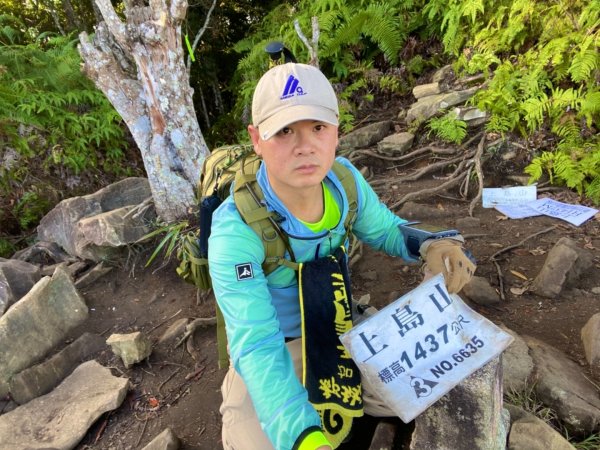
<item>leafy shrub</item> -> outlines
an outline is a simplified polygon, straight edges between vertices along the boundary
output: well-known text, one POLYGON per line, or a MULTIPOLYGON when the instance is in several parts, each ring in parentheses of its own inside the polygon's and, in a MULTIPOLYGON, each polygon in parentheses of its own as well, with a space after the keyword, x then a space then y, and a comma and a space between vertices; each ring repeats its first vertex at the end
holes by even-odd
POLYGON ((546 142, 548 149, 533 160, 527 171, 535 181, 546 171, 554 182, 564 184, 600 203, 600 148, 598 144, 597 129, 600 112, 600 88, 597 81, 600 71, 600 1, 563 0, 531 2, 524 0, 503 0, 496 2, 481 0, 432 0, 425 5, 424 11, 428 18, 440 28, 446 51, 458 57, 455 67, 468 73, 482 72, 490 78, 486 89, 479 92, 472 100, 478 107, 491 113, 487 130, 502 133, 515 131, 527 137, 541 131, 552 136, 546 142))
MULTIPOLYGON (((424 27, 423 18, 419 11, 422 2, 391 0, 375 3, 362 0, 320 0, 316 2, 303 0, 299 2, 282 3, 273 8, 257 28, 250 30, 247 38, 237 43, 234 49, 242 55, 232 84, 238 89, 236 112, 238 118, 246 114, 256 82, 268 68, 269 62, 264 50, 268 43, 277 40, 285 43, 299 62, 307 62, 309 58, 307 49, 298 36, 294 27, 294 19, 310 41, 312 17, 318 17, 319 29, 318 54, 320 67, 332 81, 340 99, 340 119, 342 131, 351 130, 357 106, 372 99, 372 89, 400 90, 401 84, 390 77, 380 85, 378 79, 369 75, 373 70, 383 71, 398 63, 400 53, 409 35, 424 27)), ((421 58, 412 58, 407 73, 414 74, 423 70, 424 62, 421 58)))
POLYGON ((467 135, 467 125, 465 121, 458 119, 455 112, 451 111, 443 116, 430 119, 427 126, 437 137, 447 142, 460 144, 467 135))
MULTIPOLYGON (((121 119, 105 97, 80 71, 80 59, 75 46, 76 40, 68 37, 54 37, 47 34, 30 43, 14 43, 19 35, 6 25, 0 31, 0 65, 0 169, 0 207, 4 212, 0 222, 11 219, 23 230, 31 228, 60 197, 64 188, 73 188, 83 179, 105 178, 107 174, 121 176, 131 172, 131 163, 124 158, 127 142, 121 119)), ((19 232, 12 225, 12 232, 19 232)))

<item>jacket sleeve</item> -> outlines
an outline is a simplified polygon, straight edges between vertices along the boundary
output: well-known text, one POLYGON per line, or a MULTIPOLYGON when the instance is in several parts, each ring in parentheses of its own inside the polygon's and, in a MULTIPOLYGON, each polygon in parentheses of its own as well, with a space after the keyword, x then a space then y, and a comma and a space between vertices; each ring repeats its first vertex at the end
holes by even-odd
POLYGON ((230 355, 233 366, 243 379, 254 404, 261 426, 276 449, 290 449, 307 428, 320 427, 320 418, 309 402, 307 392, 296 377, 292 361, 284 341, 276 313, 261 265, 264 258, 264 248, 262 242, 252 229, 245 224, 239 215, 230 197, 214 214, 211 235, 209 241, 209 267, 216 299, 225 319, 230 355))
POLYGON ((353 226, 353 232, 356 237, 373 248, 394 256, 398 256, 408 262, 414 262, 418 260, 410 256, 406 246, 404 236, 398 225, 407 221, 395 215, 380 199, 356 167, 351 164, 346 158, 339 157, 337 160, 352 170, 357 185, 358 203, 357 217, 353 226))

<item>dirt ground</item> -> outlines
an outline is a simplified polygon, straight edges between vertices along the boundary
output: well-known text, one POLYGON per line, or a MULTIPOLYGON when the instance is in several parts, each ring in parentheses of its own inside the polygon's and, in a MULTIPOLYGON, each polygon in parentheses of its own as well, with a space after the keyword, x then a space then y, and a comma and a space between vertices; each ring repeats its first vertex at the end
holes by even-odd
MULTIPOLYGON (((506 220, 495 210, 476 207, 473 215, 481 221, 476 228, 460 230, 468 239, 468 247, 478 260, 477 275, 488 278, 494 287, 499 287, 499 276, 495 265, 489 260, 491 255, 542 230, 552 229, 503 254, 499 259, 506 298, 496 307, 471 306, 495 323, 503 323, 519 333, 531 335, 557 347, 578 363, 587 376, 600 384, 600 374, 591 374, 585 359, 580 336, 581 329, 592 315, 600 311, 600 296, 591 292, 600 286, 600 222, 593 218, 579 227, 545 216, 519 220, 506 220), (538 297, 525 289, 540 270, 548 251, 563 236, 569 237, 593 253, 595 266, 577 285, 554 300, 538 297)), ((167 427, 172 428, 181 440, 183 449, 220 449, 220 384, 225 372, 216 367, 216 332, 214 327, 208 327, 195 334, 190 342, 177 346, 177 340, 156 346, 148 360, 127 370, 109 351, 99 356, 100 362, 113 368, 115 374, 129 377, 133 388, 120 408, 100 418, 90 430, 77 448, 112 450, 140 449, 167 427)), ((147 270, 143 267, 152 249, 137 249, 126 266, 116 267, 107 275, 82 291, 90 309, 90 319, 75 334, 85 331, 99 333, 106 337, 113 333, 125 333, 141 330, 155 341, 178 319, 213 316, 214 306, 211 301, 197 306, 195 288, 179 279, 174 270, 176 264, 157 261, 147 270)), ((421 277, 418 267, 404 265, 400 260, 365 249, 363 256, 352 268, 354 298, 370 293, 372 305, 382 307, 417 285, 421 277)), ((444 218, 427 222, 454 226, 456 220, 468 216, 468 202, 458 199, 451 191, 443 196, 432 196, 422 203, 444 213, 444 218)), ((437 182, 430 179, 382 189, 381 196, 389 204, 406 193, 437 182)), ((564 190, 552 194, 558 200, 576 202, 575 195, 564 190)), ((356 441, 345 448, 361 449, 361 445, 356 441)), ((369 424, 365 423, 362 434, 368 433, 369 424)))

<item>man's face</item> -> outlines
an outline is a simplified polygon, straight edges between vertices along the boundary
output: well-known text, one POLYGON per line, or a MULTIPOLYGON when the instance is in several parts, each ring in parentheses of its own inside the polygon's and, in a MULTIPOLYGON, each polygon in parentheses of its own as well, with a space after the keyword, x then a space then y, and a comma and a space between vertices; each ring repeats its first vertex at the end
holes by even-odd
POLYGON ((332 167, 338 142, 338 127, 324 122, 308 120, 303 120, 291 124, 283 129, 266 141, 261 138, 257 128, 251 125, 248 128, 256 153, 263 158, 271 185, 279 196, 287 196, 311 188, 318 186, 332 167))

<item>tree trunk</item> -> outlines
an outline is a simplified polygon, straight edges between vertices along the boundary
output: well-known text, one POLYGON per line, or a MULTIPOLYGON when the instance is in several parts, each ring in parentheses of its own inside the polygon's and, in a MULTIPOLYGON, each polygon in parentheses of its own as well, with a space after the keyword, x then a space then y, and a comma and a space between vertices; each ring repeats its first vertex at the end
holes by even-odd
POLYGON ((209 152, 199 127, 192 100, 192 91, 184 61, 181 39, 181 25, 187 10, 187 0, 172 0, 169 5, 163 0, 150 0, 150 6, 136 6, 135 0, 127 0, 125 10, 126 24, 118 17, 109 0, 95 0, 104 20, 98 26, 92 42, 86 32, 80 34, 79 51, 84 62, 83 71, 107 97, 128 126, 141 152, 157 212, 164 221, 171 222, 188 216, 195 203, 195 189, 200 176, 202 164, 209 152))

